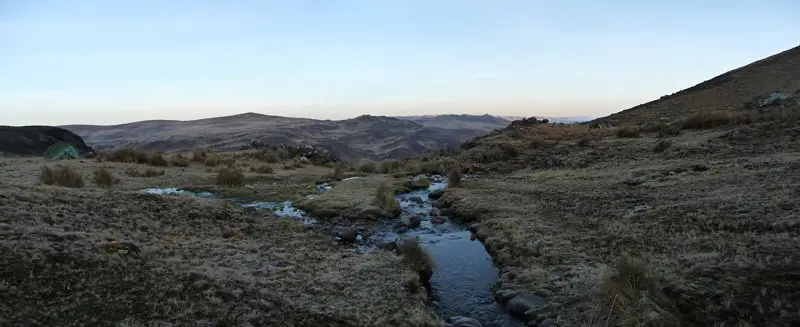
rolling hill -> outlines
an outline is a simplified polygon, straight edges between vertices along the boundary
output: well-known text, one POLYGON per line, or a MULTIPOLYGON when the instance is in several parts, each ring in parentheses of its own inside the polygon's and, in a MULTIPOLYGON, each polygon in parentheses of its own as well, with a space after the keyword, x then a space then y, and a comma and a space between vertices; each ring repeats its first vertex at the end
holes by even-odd
POLYGON ((263 115, 255 113, 246 113, 237 115, 188 121, 154 120, 108 126, 88 125, 68 125, 62 127, 82 136, 90 144, 99 149, 128 145, 146 149, 170 152, 187 150, 196 147, 209 147, 222 151, 239 149, 253 141, 269 144, 306 145, 316 146, 329 151, 346 160, 368 159, 373 160, 398 159, 420 154, 430 150, 456 146, 474 137, 508 125, 509 121, 491 116, 450 115, 407 119, 366 115, 344 120, 321 120, 263 115))

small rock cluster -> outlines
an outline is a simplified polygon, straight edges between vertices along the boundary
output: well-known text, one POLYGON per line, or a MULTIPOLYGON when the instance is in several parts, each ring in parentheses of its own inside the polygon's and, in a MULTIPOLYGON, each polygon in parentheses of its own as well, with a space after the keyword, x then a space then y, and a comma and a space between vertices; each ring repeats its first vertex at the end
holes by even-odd
POLYGON ((500 289, 495 292, 495 297, 498 302, 504 305, 507 311, 512 315, 525 321, 527 326, 550 327, 556 326, 555 320, 541 314, 542 309, 546 308, 549 301, 545 298, 530 292, 507 289, 500 289))
MULTIPOLYGON (((756 109, 760 111, 772 107, 779 107, 783 108, 788 107, 794 105, 798 103, 797 99, 792 95, 787 94, 777 91, 772 92, 772 93, 755 97, 750 101, 745 104, 745 107, 749 109, 756 109)), ((800 89, 794 93, 796 94, 800 93, 800 89)))

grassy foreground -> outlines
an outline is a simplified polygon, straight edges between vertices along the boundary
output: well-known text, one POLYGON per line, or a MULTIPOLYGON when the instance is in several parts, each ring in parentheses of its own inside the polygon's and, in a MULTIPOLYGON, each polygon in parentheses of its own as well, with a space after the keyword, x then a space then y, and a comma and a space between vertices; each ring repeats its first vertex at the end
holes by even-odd
MULTIPOLYGON (((152 167, 138 164, 73 160, 61 162, 83 176, 86 184, 78 188, 41 184, 37 179, 45 160, 29 158, 4 158, 0 175, 0 325, 47 325, 70 326, 99 324, 117 326, 438 326, 442 322, 425 305, 426 297, 417 273, 407 268, 400 257, 388 251, 359 256, 335 244, 331 235, 309 231, 300 222, 263 215, 247 215, 239 208, 221 201, 139 194, 133 191, 146 187, 208 187, 215 184, 216 171, 194 164, 184 167, 152 167), (109 188, 93 184, 93 171, 102 166, 120 181, 109 188), (126 172, 132 169, 145 171, 152 168, 165 170, 163 174, 129 176, 126 172)), ((269 175, 246 171, 249 186, 244 188, 266 197, 280 190, 289 195, 286 185, 298 185, 297 194, 330 169, 311 166, 285 170, 275 163, 275 172, 269 175)))
POLYGON ((466 180, 461 187, 448 189, 443 198, 461 218, 470 221, 496 261, 505 266, 502 274, 503 288, 522 289, 546 295, 552 300, 539 316, 555 318, 561 326, 793 326, 800 323, 800 223, 797 198, 800 193, 800 146, 797 114, 782 118, 685 126, 667 133, 642 129, 616 134, 613 129, 590 130, 582 126, 518 126, 485 138, 458 155, 461 160, 472 161, 491 173, 466 180))

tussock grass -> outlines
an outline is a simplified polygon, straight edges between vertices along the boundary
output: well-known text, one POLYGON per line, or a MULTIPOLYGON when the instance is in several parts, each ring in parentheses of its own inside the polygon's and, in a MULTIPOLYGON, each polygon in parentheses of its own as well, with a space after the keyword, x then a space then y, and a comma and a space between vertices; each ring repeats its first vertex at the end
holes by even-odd
POLYGON ((99 187, 108 188, 119 183, 121 179, 117 178, 109 169, 103 167, 99 168, 96 168, 93 173, 93 183, 99 187))
POLYGON ((109 161, 129 163, 150 164, 150 154, 146 151, 138 149, 131 147, 123 147, 121 148, 114 149, 105 154, 105 160, 109 161))
POLYGON ((462 182, 462 175, 461 170, 462 172, 461 166, 458 164, 454 164, 449 167, 448 170, 449 187, 460 187, 462 182))
POLYGON ((430 180, 427 177, 423 176, 418 177, 420 178, 416 178, 411 181, 410 187, 412 190, 416 190, 425 189, 429 188, 431 184, 430 180))
POLYGON ((190 159, 187 157, 181 154, 175 154, 171 159, 171 163, 173 166, 180 167, 188 167, 190 163, 190 159))
POLYGON ((622 138, 637 138, 641 137, 641 132, 638 128, 630 127, 622 127, 624 128, 619 128, 616 133, 617 137, 622 138))
POLYGON ((149 162, 150 164, 154 166, 159 166, 163 167, 168 166, 169 163, 162 152, 155 152, 151 154, 150 153, 149 162))
POLYGON ((48 185, 55 185, 74 188, 82 188, 84 185, 84 180, 82 175, 68 166, 61 165, 57 165, 54 167, 46 166, 42 166, 40 171, 39 180, 42 183, 48 185))
POLYGON ((242 187, 245 183, 245 176, 243 172, 238 169, 231 167, 224 167, 218 171, 215 181, 217 185, 223 186, 234 187, 242 187))
POLYGON ((393 173, 400 169, 400 163, 394 160, 383 160, 378 168, 378 172, 386 174, 393 173))
POLYGON ((654 153, 661 153, 665 151, 672 146, 672 142, 667 140, 659 140, 656 144, 653 149, 654 153))
POLYGON ((192 150, 192 154, 191 161, 192 161, 200 163, 205 163, 206 159, 211 156, 215 156, 216 154, 212 149, 206 148, 195 148, 192 150))
POLYGON ((271 174, 275 171, 274 170, 271 165, 260 165, 262 166, 255 167, 251 167, 251 171, 254 172, 261 174, 271 174))
POLYGON ((683 129, 710 129, 728 125, 742 125, 751 124, 757 120, 757 116, 749 112, 737 112, 715 111, 705 111, 689 116, 682 122, 681 127, 683 129))
POLYGON ((359 171, 365 173, 376 173, 378 170, 375 164, 370 162, 368 162, 361 164, 359 167, 359 171))
POLYGON ((593 325, 602 326, 657 326, 661 327, 672 326, 682 326, 679 313, 672 302, 663 294, 659 279, 648 267, 646 262, 640 259, 626 256, 620 259, 609 273, 605 275, 598 286, 595 315, 593 319, 593 325))
POLYGON ((221 161, 219 156, 215 154, 209 154, 204 158, 203 163, 206 167, 215 167, 219 165, 221 161))
POLYGON ((143 171, 137 169, 131 168, 126 170, 126 175, 130 176, 131 177, 155 177, 162 176, 166 174, 166 171, 163 169, 147 169, 143 171))
POLYGON ((387 183, 383 182, 379 186, 376 193, 376 199, 378 207, 382 210, 393 215, 399 214, 401 210, 400 203, 395 197, 393 190, 389 187, 387 183))
POLYGON ((403 263, 409 267, 413 271, 418 273, 420 281, 425 289, 430 290, 430 281, 435 267, 435 263, 428 252, 424 249, 416 238, 411 238, 400 241, 396 251, 403 257, 403 263))
POLYGON ((347 170, 347 166, 343 163, 339 162, 340 163, 334 163, 333 166, 333 171, 332 176, 333 180, 339 181, 343 179, 344 178, 344 174, 347 170))

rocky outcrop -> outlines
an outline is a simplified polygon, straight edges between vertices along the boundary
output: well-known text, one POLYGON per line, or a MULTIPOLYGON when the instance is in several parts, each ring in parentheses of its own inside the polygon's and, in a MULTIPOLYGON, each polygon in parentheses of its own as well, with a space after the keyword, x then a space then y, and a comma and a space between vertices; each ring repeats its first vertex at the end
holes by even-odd
POLYGON ((58 142, 65 142, 72 145, 83 155, 94 153, 94 149, 88 146, 81 137, 65 129, 51 126, 24 126, 20 127, 10 126, 0 126, 0 153, 5 153, 21 155, 43 155, 47 148, 58 142))
POLYGON ((797 104, 797 100, 794 96, 784 93, 776 91, 769 94, 763 95, 758 96, 749 101, 744 106, 749 109, 754 109, 763 110, 767 108, 774 107, 788 107, 797 104))

